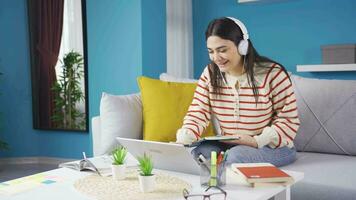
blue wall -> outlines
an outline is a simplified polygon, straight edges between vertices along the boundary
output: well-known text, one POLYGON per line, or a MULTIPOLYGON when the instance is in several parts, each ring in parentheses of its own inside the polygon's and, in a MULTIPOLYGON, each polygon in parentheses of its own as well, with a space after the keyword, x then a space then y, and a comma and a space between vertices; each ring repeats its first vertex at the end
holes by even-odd
POLYGON ((158 78, 160 73, 166 72, 166 4, 166 0, 142 0, 142 47, 143 75, 148 76, 154 78, 158 78))
MULTIPOLYGON (((260 53, 279 61, 291 71, 295 72, 295 64, 316 64, 321 63, 320 45, 336 43, 356 43, 356 11, 356 1, 350 0, 300 0, 296 1, 286 0, 278 2, 247 4, 239 4, 234 0, 193 0, 194 54, 195 77, 199 76, 204 66, 208 61, 204 36, 205 29, 209 21, 214 18, 228 15, 239 18, 247 24, 253 42, 260 53)), ((166 60, 165 5, 165 0, 133 0, 87 0, 88 40, 89 112, 90 118, 99 114, 100 95, 104 91, 116 94, 125 94, 137 92, 136 76, 145 75, 157 78, 160 73, 165 71, 166 60)), ((91 134, 70 132, 41 131, 32 129, 32 107, 28 28, 26 0, 0 0, 0 71, 4 73, 0 80, 0 110, 3 116, 0 138, 4 138, 10 145, 11 151, 0 152, 0 156, 12 157, 23 156, 47 156, 73 158, 81 158, 81 152, 86 151, 91 156, 91 134)), ((355 72, 338 73, 303 73, 300 75, 326 78, 356 79, 355 72)))
MULTIPOLYGON (((205 30, 208 24, 212 19, 227 16, 231 16, 241 19, 247 27, 251 39, 258 52, 283 64, 286 68, 294 73, 296 69, 296 64, 321 64, 321 53, 320 46, 328 44, 341 44, 356 43, 356 1, 352 0, 290 0, 276 1, 262 0, 258 3, 238 4, 236 0, 193 0, 194 54, 195 77, 199 76, 208 61, 205 39, 205 30)), ((324 78, 347 79, 356 79, 356 72, 320 72, 318 73, 296 73, 302 76, 324 78)))
MULTIPOLYGON (((103 91, 115 94, 125 94, 138 92, 136 80, 137 76, 145 75, 156 77, 165 70, 166 55, 165 24, 165 0, 155 1, 154 5, 142 0, 100 0, 87 0, 87 20, 89 100, 89 119, 99 114, 100 97, 103 91), (146 47, 151 49, 146 51, 146 47)), ((81 151, 86 151, 88 155, 92 155, 91 131, 87 133, 48 131, 41 131, 32 129, 32 107, 29 46, 27 8, 26 0, 1 0, 0 5, 0 71, 4 73, 0 82, 0 90, 3 95, 0 98, 0 109, 4 117, 0 138, 4 138, 10 145, 11 151, 0 152, 0 157, 45 156, 71 158, 81 158, 81 151)))
POLYGON ((2 0, 0 3, 0 25, 1 29, 0 34, 0 70, 3 74, 0 78, 0 102, 1 122, 0 137, 6 140, 11 146, 11 151, 5 152, 9 155, 26 155, 31 156, 38 155, 39 151, 39 139, 41 132, 32 130, 32 101, 31 90, 29 49, 27 19, 27 9, 25 1, 2 0))
POLYGON ((106 0, 102 1, 91 0, 87 1, 88 43, 89 73, 89 89, 90 103, 89 107, 91 117, 99 114, 99 109, 101 94, 103 91, 115 94, 126 94, 139 91, 136 82, 136 77, 142 74, 142 50, 141 4, 141 0, 135 0, 131 1, 125 0, 118 1, 106 0))

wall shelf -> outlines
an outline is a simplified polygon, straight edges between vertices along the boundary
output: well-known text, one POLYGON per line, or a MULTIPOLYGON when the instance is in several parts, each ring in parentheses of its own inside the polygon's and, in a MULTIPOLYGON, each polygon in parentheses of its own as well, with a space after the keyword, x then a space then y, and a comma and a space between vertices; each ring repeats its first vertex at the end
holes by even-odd
POLYGON ((327 72, 346 71, 356 71, 356 63, 352 63, 354 64, 327 64, 309 65, 297 65, 297 72, 327 72))
POLYGON ((238 3, 249 3, 259 1, 257 0, 237 0, 238 3))
POLYGON ((276 2, 287 1, 285 0, 235 0, 238 1, 236 2, 240 4, 251 3, 267 3, 276 2))

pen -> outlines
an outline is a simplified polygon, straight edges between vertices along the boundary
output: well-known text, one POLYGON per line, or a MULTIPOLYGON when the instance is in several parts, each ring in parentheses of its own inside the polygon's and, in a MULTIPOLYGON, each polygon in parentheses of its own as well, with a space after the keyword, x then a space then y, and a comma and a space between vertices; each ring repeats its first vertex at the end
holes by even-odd
POLYGON ((85 159, 86 160, 87 159, 86 154, 85 152, 82 152, 84 160, 85 159))
POLYGON ((210 177, 210 182, 209 186, 217 186, 217 169, 216 165, 217 161, 217 153, 214 151, 212 151, 211 154, 211 160, 210 177))
POLYGON ((223 158, 223 161, 226 161, 228 155, 228 151, 226 151, 223 158))
POLYGON ((218 167, 223 161, 224 157, 224 151, 221 151, 218 156, 217 159, 217 163, 218 167))

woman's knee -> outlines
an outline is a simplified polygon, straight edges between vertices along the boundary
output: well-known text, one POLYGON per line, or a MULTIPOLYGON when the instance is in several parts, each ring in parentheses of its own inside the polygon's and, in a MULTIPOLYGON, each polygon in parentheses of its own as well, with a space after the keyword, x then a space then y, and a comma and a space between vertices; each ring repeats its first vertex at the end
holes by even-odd
POLYGON ((291 149, 287 148, 289 147, 284 147, 285 149, 280 150, 282 151, 278 157, 278 159, 276 159, 274 165, 279 167, 282 166, 288 165, 292 163, 296 160, 296 152, 295 148, 291 149))
POLYGON ((276 166, 282 166, 287 165, 295 161, 296 159, 296 152, 294 148, 292 149, 287 148, 289 147, 283 147, 279 149, 273 149, 269 147, 264 147, 260 149, 255 148, 243 145, 239 145, 232 148, 228 151, 227 163, 229 164, 236 163, 247 163, 266 162, 274 164, 276 166))
POLYGON ((226 160, 228 164, 237 163, 259 162, 261 162, 262 157, 258 154, 258 150, 255 148, 243 145, 238 145, 228 150, 228 154, 226 160))

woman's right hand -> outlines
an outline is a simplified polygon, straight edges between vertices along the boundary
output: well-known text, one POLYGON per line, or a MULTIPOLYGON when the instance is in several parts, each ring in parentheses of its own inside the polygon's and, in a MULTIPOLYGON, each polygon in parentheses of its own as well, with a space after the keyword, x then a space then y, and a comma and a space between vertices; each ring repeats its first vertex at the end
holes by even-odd
POLYGON ((185 145, 189 145, 193 143, 193 142, 197 140, 195 135, 188 130, 183 128, 182 128, 178 130, 176 134, 176 143, 180 143, 185 145))

